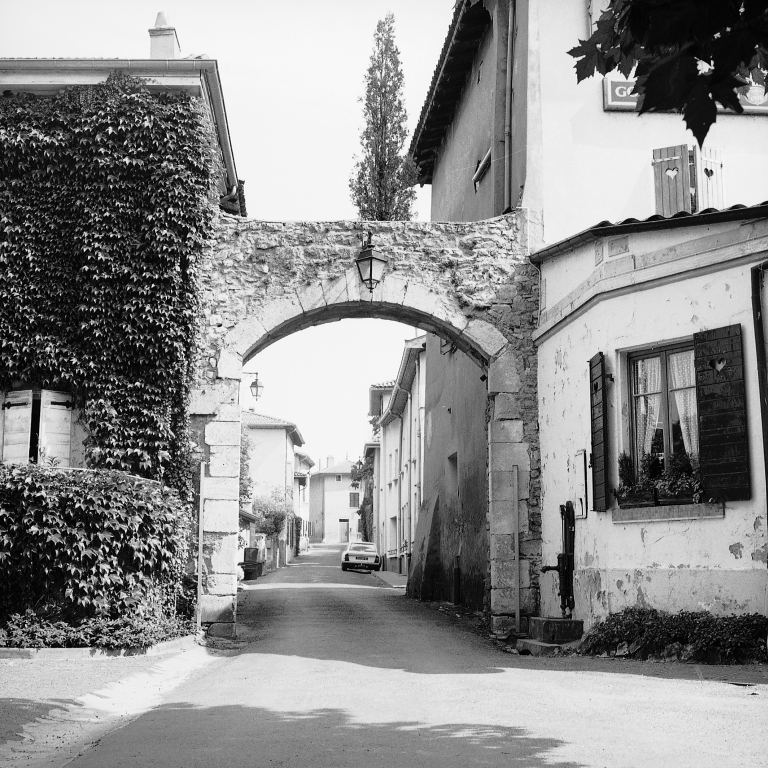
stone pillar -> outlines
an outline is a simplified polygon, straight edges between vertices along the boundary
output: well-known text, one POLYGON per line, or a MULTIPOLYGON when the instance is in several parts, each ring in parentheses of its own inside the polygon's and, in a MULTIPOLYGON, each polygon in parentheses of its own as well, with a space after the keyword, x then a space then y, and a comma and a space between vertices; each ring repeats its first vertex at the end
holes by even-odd
POLYGON ((520 560, 520 533, 527 525, 527 506, 523 502, 529 496, 530 474, 530 446, 524 439, 524 422, 520 396, 521 383, 517 368, 518 362, 513 351, 508 349, 489 365, 489 394, 493 399, 493 412, 489 427, 489 523, 491 588, 490 601, 492 632, 506 635, 515 629, 519 622, 520 605, 525 602, 521 587, 528 584, 528 563, 520 560))
POLYGON ((207 469, 203 482, 203 539, 205 578, 200 603, 203 624, 209 625, 208 633, 213 636, 234 638, 236 634, 237 564, 239 525, 239 493, 241 410, 237 401, 237 382, 218 382, 209 389, 201 389, 192 391, 191 408, 193 420, 199 424, 198 437, 207 469))

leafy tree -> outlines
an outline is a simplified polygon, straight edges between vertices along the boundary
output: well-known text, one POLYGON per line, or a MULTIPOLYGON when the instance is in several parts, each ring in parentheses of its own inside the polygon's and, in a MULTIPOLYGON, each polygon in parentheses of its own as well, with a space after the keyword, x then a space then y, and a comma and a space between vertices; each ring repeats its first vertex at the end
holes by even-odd
POLYGON ((378 23, 374 37, 374 48, 365 78, 366 90, 363 98, 365 127, 361 135, 362 156, 357 162, 350 181, 351 197, 362 219, 381 221, 412 219, 411 207, 415 197, 416 169, 411 157, 401 155, 407 136, 407 116, 403 100, 403 78, 398 51, 394 38, 394 15, 390 13, 378 23))
POLYGON ((597 73, 604 75, 615 69, 628 78, 636 66, 637 83, 634 90, 640 95, 640 113, 678 110, 701 146, 717 114, 716 102, 738 113, 744 112, 738 100, 738 90, 753 83, 764 87, 768 58, 768 0, 613 0, 601 16, 591 37, 568 52, 577 59, 576 69, 579 82, 597 73))

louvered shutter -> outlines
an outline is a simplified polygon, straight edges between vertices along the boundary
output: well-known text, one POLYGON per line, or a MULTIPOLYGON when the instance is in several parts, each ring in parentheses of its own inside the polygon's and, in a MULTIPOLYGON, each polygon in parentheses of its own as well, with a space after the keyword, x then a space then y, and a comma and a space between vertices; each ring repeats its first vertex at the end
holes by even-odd
POLYGON ((692 212, 691 191, 691 175, 689 153, 689 149, 687 145, 671 147, 653 150, 653 163, 656 209, 657 214, 667 217, 682 211, 692 212))
POLYGON ((709 208, 722 209, 724 205, 721 150, 710 148, 700 149, 694 146, 694 152, 696 156, 696 168, 697 210, 701 211, 709 208))
POLYGON ((591 454, 593 510, 604 511, 607 506, 606 476, 607 412, 605 392, 605 365, 603 353, 599 351, 589 362, 591 428, 591 454))
POLYGON ((20 390, 7 393, 2 406, 3 422, 2 463, 28 464, 29 457, 33 395, 32 390, 20 390))
POLYGON ((41 398, 40 435, 39 439, 40 453, 40 463, 44 463, 45 459, 56 460, 59 466, 69 467, 71 455, 72 402, 70 393, 42 390, 41 398))
POLYGON ((699 427, 700 467, 705 500, 715 499, 726 501, 745 500, 751 497, 750 488, 746 401, 741 332, 741 325, 733 325, 694 334, 694 344, 696 375, 696 387, 699 427))

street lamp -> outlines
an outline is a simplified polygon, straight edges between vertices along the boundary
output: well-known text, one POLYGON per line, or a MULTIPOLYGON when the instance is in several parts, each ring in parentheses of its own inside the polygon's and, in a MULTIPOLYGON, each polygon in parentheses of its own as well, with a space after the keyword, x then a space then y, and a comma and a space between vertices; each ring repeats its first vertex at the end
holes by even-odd
POLYGON ((258 374, 256 372, 255 377, 251 383, 249 388, 254 400, 258 400, 262 393, 263 393, 264 385, 260 383, 258 378, 258 374))
POLYGON ((363 243, 362 248, 355 261, 361 281, 372 293, 377 284, 382 280, 384 271, 388 261, 387 257, 373 249, 371 243, 372 233, 368 231, 366 240, 363 243))

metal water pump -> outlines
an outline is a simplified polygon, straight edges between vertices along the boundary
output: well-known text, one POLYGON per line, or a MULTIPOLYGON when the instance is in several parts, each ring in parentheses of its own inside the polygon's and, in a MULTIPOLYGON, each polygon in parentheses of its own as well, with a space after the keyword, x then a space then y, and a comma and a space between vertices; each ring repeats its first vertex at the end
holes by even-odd
POLYGON ((565 505, 560 505, 560 510, 562 522, 562 533, 563 551, 557 555, 557 566, 545 566, 541 568, 542 573, 549 571, 557 571, 559 579, 559 593, 562 618, 571 618, 575 604, 573 583, 575 536, 575 511, 572 501, 567 501, 565 505))

